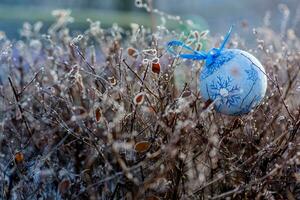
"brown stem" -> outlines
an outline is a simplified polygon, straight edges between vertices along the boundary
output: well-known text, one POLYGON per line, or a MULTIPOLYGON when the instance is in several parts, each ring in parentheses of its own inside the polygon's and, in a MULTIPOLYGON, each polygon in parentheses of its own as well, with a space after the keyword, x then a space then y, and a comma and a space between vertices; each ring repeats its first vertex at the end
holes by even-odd
POLYGON ((153 95, 153 96, 159 100, 159 97, 145 85, 143 79, 139 77, 139 76, 127 63, 125 59, 123 59, 123 62, 126 66, 139 80, 148 92, 153 95))
POLYGON ((23 108, 21 106, 19 102, 19 95, 16 89, 13 84, 12 79, 11 81, 11 77, 8 77, 8 78, 10 85, 12 88, 15 98, 16 101, 19 109, 21 113, 22 121, 25 125, 27 131, 30 138, 32 137, 32 133, 30 129, 27 121, 24 116, 23 108))

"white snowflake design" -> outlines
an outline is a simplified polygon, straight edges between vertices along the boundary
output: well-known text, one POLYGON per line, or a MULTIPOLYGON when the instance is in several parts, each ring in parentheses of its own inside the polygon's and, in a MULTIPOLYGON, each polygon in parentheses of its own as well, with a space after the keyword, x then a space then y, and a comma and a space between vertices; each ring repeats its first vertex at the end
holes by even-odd
POLYGON ((239 94, 240 92, 240 88, 236 85, 232 85, 232 80, 230 77, 224 78, 217 76, 217 80, 212 82, 212 83, 210 86, 211 92, 210 96, 213 100, 220 99, 220 106, 224 104, 229 107, 234 106, 238 106, 236 105, 240 102, 241 98, 239 94))

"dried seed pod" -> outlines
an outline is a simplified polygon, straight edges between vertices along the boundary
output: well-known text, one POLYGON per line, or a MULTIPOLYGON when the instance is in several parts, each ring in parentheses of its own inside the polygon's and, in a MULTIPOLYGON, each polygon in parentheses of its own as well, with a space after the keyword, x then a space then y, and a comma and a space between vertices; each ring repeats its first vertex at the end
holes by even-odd
POLYGON ((190 96, 191 95, 191 91, 190 90, 186 90, 182 93, 181 97, 185 98, 190 96))
POLYGON ((207 36, 209 32, 209 30, 205 30, 200 33, 200 38, 203 38, 207 36))
POLYGON ((128 55, 136 59, 138 57, 138 53, 137 50, 132 47, 129 47, 127 50, 128 55))
POLYGON ((147 141, 141 141, 137 143, 136 143, 134 147, 135 151, 139 153, 143 153, 149 150, 151 144, 147 141))
POLYGON ((100 108, 98 106, 95 111, 95 116, 96 122, 99 122, 101 120, 102 112, 100 108))
POLYGON ((149 60, 147 59, 143 59, 143 60, 142 62, 143 66, 147 66, 149 64, 149 60))
POLYGON ((190 46, 191 45, 194 43, 194 39, 190 39, 188 40, 187 40, 186 44, 190 46))
POLYGON ((95 66, 96 62, 96 51, 94 46, 93 44, 90 48, 90 55, 91 65, 94 66, 95 66))
POLYGON ((196 50, 199 51, 201 50, 203 45, 201 45, 203 44, 199 42, 196 47, 196 50))
POLYGON ((198 42, 200 35, 199 37, 199 32, 198 31, 194 31, 193 35, 194 35, 195 38, 198 42))
POLYGON ((117 81, 115 77, 113 75, 112 77, 108 77, 109 83, 113 86, 115 86, 117 83, 117 81))
POLYGON ((149 113, 155 113, 156 111, 153 106, 148 106, 150 107, 146 107, 148 108, 147 111, 149 113))
POLYGON ((161 69, 160 64, 161 63, 152 63, 152 72, 158 74, 160 73, 160 67, 161 69))
POLYGON ((141 92, 137 94, 134 98, 134 104, 139 105, 141 105, 144 101, 144 97, 145 93, 143 92, 141 92))
POLYGON ((157 54, 157 50, 155 49, 145 49, 147 50, 143 50, 143 54, 152 56, 156 56, 157 54))
POLYGON ((20 164, 21 163, 24 161, 24 154, 21 152, 17 152, 15 155, 15 159, 16 163, 20 164))
POLYGON ((161 69, 160 63, 159 62, 159 58, 154 58, 152 61, 152 72, 156 74, 159 74, 161 69))
POLYGON ((68 189, 69 189, 71 184, 70 181, 71 180, 65 179, 64 179, 59 183, 58 188, 59 192, 62 194, 66 193, 68 189))

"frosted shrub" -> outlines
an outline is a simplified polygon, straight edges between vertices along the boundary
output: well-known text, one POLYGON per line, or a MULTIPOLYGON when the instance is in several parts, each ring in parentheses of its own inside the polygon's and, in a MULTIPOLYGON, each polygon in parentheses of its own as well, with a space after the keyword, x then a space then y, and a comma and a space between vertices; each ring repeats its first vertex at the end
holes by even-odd
MULTIPOLYGON (((282 25, 281 37, 267 26, 257 28, 254 32, 257 39, 257 48, 247 49, 243 39, 236 35, 230 44, 249 51, 256 55, 265 67, 269 78, 267 96, 260 105, 249 114, 238 117, 231 117, 219 114, 213 110, 213 102, 205 102, 199 93, 198 86, 199 72, 203 66, 203 62, 178 59, 168 54, 166 50, 166 43, 173 38, 185 40, 195 49, 204 49, 202 41, 206 42, 208 46, 215 46, 223 38, 211 37, 208 30, 192 30, 188 36, 168 29, 163 25, 168 19, 181 23, 194 24, 177 17, 168 15, 150 7, 146 1, 136 1, 136 5, 163 18, 162 23, 153 30, 133 23, 130 30, 125 30, 117 25, 104 29, 99 21, 88 20, 89 29, 81 33, 71 34, 67 24, 74 22, 69 10, 52 11, 57 21, 50 27, 47 33, 39 33, 43 23, 30 24, 26 22, 21 31, 22 41, 10 42, 1 31, 0 38, 0 199, 190 199, 222 199, 226 198, 245 199, 265 198, 284 199, 300 199, 299 170, 299 133, 300 119, 299 82, 300 46, 298 37, 288 23, 282 25)), ((289 12, 281 5, 285 20, 289 20, 289 12)))

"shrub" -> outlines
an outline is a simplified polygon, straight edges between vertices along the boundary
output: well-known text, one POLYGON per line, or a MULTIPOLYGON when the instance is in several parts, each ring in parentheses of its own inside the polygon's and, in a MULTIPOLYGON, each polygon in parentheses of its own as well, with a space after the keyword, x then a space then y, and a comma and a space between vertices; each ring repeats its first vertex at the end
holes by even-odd
POLYGON ((41 23, 31 24, 25 23, 21 32, 23 39, 12 43, 1 33, 1 85, 0 144, 1 198, 14 199, 191 199, 222 199, 228 197, 239 199, 249 198, 284 199, 300 199, 299 148, 300 104, 299 97, 300 43, 293 29, 284 28, 280 36, 267 26, 257 28, 254 32, 257 42, 257 48, 247 49, 242 38, 236 35, 228 46, 249 50, 258 57, 265 67, 269 77, 267 95, 261 105, 249 114, 239 117, 226 116, 215 112, 209 102, 203 102, 197 87, 198 75, 203 63, 198 61, 193 62, 174 58, 166 52, 166 42, 179 37, 196 49, 201 49, 203 40, 210 46, 221 41, 221 38, 207 36, 207 31, 200 33, 193 31, 188 35, 183 35, 160 26, 154 30, 135 24, 131 24, 131 30, 125 30, 114 24, 111 28, 103 29, 100 23, 89 20, 90 28, 82 33, 77 32, 72 35, 67 25, 72 19, 69 11, 60 10, 52 13, 57 17, 57 21, 49 29, 47 34, 40 33, 41 23))

